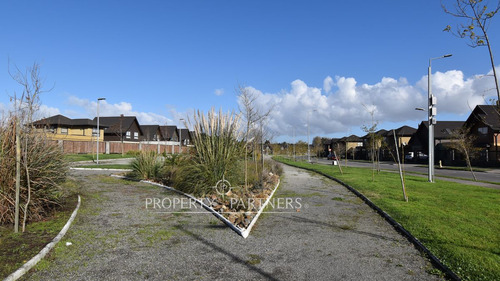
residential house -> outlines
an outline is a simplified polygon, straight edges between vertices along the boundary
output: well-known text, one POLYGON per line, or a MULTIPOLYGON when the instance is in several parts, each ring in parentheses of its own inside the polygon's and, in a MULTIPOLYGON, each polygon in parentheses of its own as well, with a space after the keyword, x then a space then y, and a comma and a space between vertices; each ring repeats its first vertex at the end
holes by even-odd
POLYGON ((161 130, 159 125, 140 125, 140 128, 143 134, 141 141, 147 141, 145 142, 156 141, 160 141, 162 138, 161 130))
MULTIPOLYGON (((143 136, 142 130, 141 130, 139 122, 135 116, 120 116, 99 117, 100 125, 108 126, 104 131, 104 141, 120 141, 135 142, 139 142, 143 136)), ((94 121, 98 120, 94 117, 94 121)))
MULTIPOLYGON (((463 121, 438 121, 434 128, 435 162, 443 161, 443 164, 449 164, 455 161, 455 151, 448 144, 453 141, 454 133, 462 128, 465 122, 463 121)), ((425 160, 428 154, 428 121, 422 121, 414 134, 409 141, 407 151, 413 152, 416 159, 414 160, 425 160)))
POLYGON ((379 153, 379 159, 387 160, 385 156, 386 154, 389 155, 385 149, 380 149, 385 146, 387 142, 386 137, 388 130, 382 129, 374 132, 374 140, 369 132, 368 134, 360 138, 363 140, 363 148, 360 149, 360 153, 357 154, 360 159, 371 160, 371 151, 372 145, 379 153))
POLYGON ((178 133, 177 126, 160 126, 160 128, 162 139, 160 140, 165 141, 172 141, 177 142, 179 141, 179 137, 178 133))
MULTIPOLYGON (((86 119, 71 119, 62 115, 56 115, 33 122, 34 127, 41 132, 44 132, 49 139, 56 140, 86 141, 92 141, 96 140, 97 132, 97 125, 94 120, 86 119)), ((104 137, 104 130, 107 126, 103 124, 100 128, 100 141, 103 141, 104 137)))
POLYGON ((192 142, 191 135, 189 129, 185 128, 183 129, 177 129, 177 132, 181 141, 182 145, 186 146, 191 144, 192 142))
POLYGON ((480 150, 480 157, 476 160, 488 163, 493 162, 500 163, 500 153, 499 149, 500 137, 500 107, 493 105, 477 105, 472 112, 466 121, 464 127, 469 129, 469 133, 476 136, 474 142, 475 146, 480 150))
POLYGON ((400 148, 404 146, 408 145, 409 142, 414 133, 418 130, 414 128, 406 125, 396 129, 387 131, 386 136, 386 141, 389 147, 395 147, 394 133, 394 131, 396 135, 397 147, 400 148))
POLYGON ((342 138, 337 141, 344 145, 346 154, 346 157, 350 159, 360 159, 360 155, 359 155, 363 146, 363 139, 358 136, 354 135, 342 138))

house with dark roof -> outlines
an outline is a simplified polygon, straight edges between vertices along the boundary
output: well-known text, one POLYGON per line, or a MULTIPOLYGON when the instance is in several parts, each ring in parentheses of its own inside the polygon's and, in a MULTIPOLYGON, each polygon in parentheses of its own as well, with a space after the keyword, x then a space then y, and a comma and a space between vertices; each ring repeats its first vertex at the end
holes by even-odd
POLYGON ((474 145, 480 150, 480 157, 483 162, 500 162, 500 149, 499 145, 500 141, 500 107, 493 105, 477 105, 472 112, 463 126, 469 129, 469 134, 475 135, 474 145))
POLYGON ((141 141, 147 141, 145 142, 156 141, 160 141, 162 138, 160 127, 159 125, 140 125, 140 128, 143 134, 141 141))
MULTIPOLYGON (((99 119, 100 125, 103 125, 107 127, 104 131, 104 141, 122 141, 139 142, 143 136, 142 130, 141 130, 139 122, 135 116, 125 116, 116 116, 100 117, 99 119)), ((97 117, 93 119, 96 121, 97 117)))
POLYGON ((351 136, 341 138, 336 142, 338 142, 344 145, 346 152, 346 154, 347 158, 354 159, 359 159, 360 153, 363 147, 363 140, 361 137, 354 135, 349 135, 351 136))
POLYGON ((177 129, 177 132, 181 141, 182 145, 186 146, 191 144, 192 143, 191 134, 189 130, 190 129, 185 128, 183 129, 177 129))
POLYGON ((175 142, 179 141, 179 138, 177 126, 171 125, 167 125, 165 126, 160 126, 161 135, 162 137, 161 141, 175 141, 175 142))
MULTIPOLYGON (((62 115, 56 115, 33 122, 33 126, 40 132, 45 133, 48 138, 54 140, 90 141, 95 141, 97 136, 97 124, 94 120, 88 119, 71 119, 62 115)), ((107 126, 105 125, 100 125, 100 140, 104 141, 104 131, 107 126)))
POLYGON ((386 135, 386 141, 389 147, 395 147, 394 134, 395 133, 396 135, 397 147, 400 148, 404 146, 408 145, 409 142, 414 133, 418 130, 414 128, 409 126, 403 125, 405 126, 400 127, 396 129, 387 131, 386 135))
MULTIPOLYGON (((438 163, 440 159, 444 164, 448 164, 452 161, 455 161, 455 151, 447 145, 454 140, 454 133, 462 128, 465 122, 463 121, 438 121, 434 128, 435 162, 438 163)), ((407 151, 413 152, 415 156, 428 155, 428 137, 429 139, 428 130, 429 132, 428 121, 422 121, 419 126, 416 132, 414 133, 409 142, 407 151)))

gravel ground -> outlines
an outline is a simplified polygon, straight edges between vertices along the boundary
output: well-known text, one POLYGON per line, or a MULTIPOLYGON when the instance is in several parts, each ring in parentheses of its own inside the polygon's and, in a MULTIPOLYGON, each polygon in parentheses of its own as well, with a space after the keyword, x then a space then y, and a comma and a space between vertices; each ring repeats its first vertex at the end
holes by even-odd
POLYGON ((437 276, 427 273, 434 268, 412 245, 360 200, 345 189, 332 181, 299 169, 284 166, 285 178, 276 194, 277 198, 300 198, 301 210, 274 209, 272 213, 263 214, 247 239, 243 239, 209 213, 195 208, 181 210, 177 208, 178 213, 171 213, 172 209, 156 210, 145 206, 149 197, 168 200, 181 199, 178 195, 149 185, 107 177, 108 173, 102 172, 72 171, 72 175, 81 184, 82 206, 77 218, 67 234, 50 255, 23 278, 31 280, 176 280, 341 280, 438 280, 437 276), (71 242, 72 246, 65 246, 66 242, 71 242))

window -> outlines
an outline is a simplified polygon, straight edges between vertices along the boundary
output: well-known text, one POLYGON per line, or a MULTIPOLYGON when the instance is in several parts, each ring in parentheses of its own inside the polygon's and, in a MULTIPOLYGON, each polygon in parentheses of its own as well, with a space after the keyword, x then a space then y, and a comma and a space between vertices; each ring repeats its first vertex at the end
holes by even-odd
POLYGON ((97 132, 97 128, 92 128, 92 136, 97 137, 98 133, 97 132))
POLYGON ((68 128, 61 127, 61 134, 66 134, 67 136, 68 132, 68 128))
POLYGON ((138 133, 139 132, 134 132, 134 139, 138 139, 138 135, 139 137, 138 133))
POLYGON ((480 127, 479 129, 478 127, 478 132, 481 134, 486 135, 488 132, 488 127, 480 127))
POLYGON ((157 136, 155 133, 153 136, 153 141, 156 141, 157 140, 157 136))
POLYGON ((128 131, 126 133, 126 138, 129 139, 131 138, 131 133, 132 132, 128 131))

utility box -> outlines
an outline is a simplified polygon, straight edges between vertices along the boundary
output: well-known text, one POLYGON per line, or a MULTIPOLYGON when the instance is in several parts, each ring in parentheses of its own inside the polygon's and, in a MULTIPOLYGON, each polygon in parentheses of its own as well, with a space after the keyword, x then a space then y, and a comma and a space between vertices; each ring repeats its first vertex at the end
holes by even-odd
POLYGON ((332 165, 338 165, 337 160, 333 160, 332 163, 332 165))

